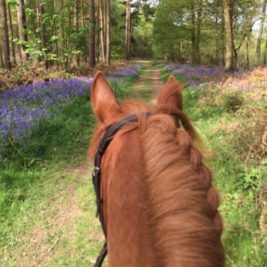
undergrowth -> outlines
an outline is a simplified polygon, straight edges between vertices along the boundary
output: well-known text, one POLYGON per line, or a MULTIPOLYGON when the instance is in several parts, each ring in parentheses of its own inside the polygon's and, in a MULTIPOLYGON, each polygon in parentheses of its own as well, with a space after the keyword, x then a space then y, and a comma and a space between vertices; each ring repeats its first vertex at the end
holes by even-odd
MULTIPOLYGON (((200 134, 209 152, 207 163, 213 171, 215 184, 221 193, 222 201, 221 210, 224 221, 224 228, 223 241, 226 253, 227 266, 238 267, 242 266, 257 267, 267 267, 267 255, 266 251, 267 241, 267 209, 266 205, 267 189, 267 164, 266 160, 267 154, 266 136, 264 140, 267 122, 266 111, 266 103, 255 101, 244 91, 215 89, 208 84, 204 84, 194 89, 188 87, 183 90, 185 104, 185 112, 190 118, 200 134)), ((171 73, 164 68, 162 74, 162 78, 166 79, 171 73)), ((186 84, 185 77, 175 75, 177 79, 186 84)))

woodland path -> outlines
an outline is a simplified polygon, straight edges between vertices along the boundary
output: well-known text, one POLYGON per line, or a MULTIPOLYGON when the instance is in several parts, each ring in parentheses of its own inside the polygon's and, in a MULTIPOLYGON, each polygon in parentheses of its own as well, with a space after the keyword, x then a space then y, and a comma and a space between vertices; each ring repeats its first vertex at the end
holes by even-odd
POLYGON ((133 94, 135 97, 135 94, 144 98, 147 100, 151 99, 150 100, 154 103, 155 99, 164 83, 163 82, 160 78, 161 78, 161 69, 156 66, 154 66, 150 63, 148 63, 144 65, 145 68, 143 72, 140 76, 137 82, 133 85, 132 90, 133 88, 133 94))
MULTIPOLYGON (((0 260, 0 266, 18 266, 22 267, 37 266, 91 266, 94 262, 103 243, 103 238, 102 231, 97 218, 95 216, 95 196, 91 182, 91 168, 80 162, 80 166, 76 166, 59 169, 56 172, 52 171, 47 178, 43 179, 35 185, 28 197, 28 203, 24 211, 16 219, 10 229, 10 245, 4 248, 4 255, 0 260)), ((155 98, 163 84, 160 78, 160 69, 150 63, 146 63, 143 71, 139 78, 131 87, 131 97, 143 98, 148 101, 155 98)))

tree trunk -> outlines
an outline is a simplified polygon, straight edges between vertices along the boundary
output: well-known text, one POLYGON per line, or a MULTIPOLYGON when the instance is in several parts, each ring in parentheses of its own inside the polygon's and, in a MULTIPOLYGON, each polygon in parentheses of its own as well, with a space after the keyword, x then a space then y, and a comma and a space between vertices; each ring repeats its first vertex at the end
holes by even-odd
POLYGON ((102 0, 98 0, 99 19, 100 33, 99 32, 100 36, 100 51, 101 59, 104 63, 105 59, 105 47, 104 42, 105 38, 104 31, 105 33, 104 29, 104 25, 103 10, 103 5, 102 0))
POLYGON ((9 24, 11 36, 11 47, 12 61, 15 66, 16 64, 16 60, 15 45, 13 39, 14 41, 14 32, 13 25, 12 16, 10 4, 9 3, 7 7, 8 9, 9 24))
POLYGON ((261 43, 262 37, 264 26, 264 24, 266 13, 267 0, 263 0, 262 15, 260 25, 259 31, 256 44, 256 61, 259 66, 261 63, 261 43))
POLYGON ((193 64, 197 63, 197 45, 196 28, 196 19, 195 8, 195 4, 193 1, 191 4, 191 21, 192 25, 191 32, 191 60, 193 64))
MULTIPOLYGON (((60 23, 61 38, 59 47, 60 49, 59 51, 63 58, 64 64, 64 66, 65 70, 68 66, 68 56, 66 56, 64 52, 68 49, 68 41, 66 37, 65 30, 66 23, 65 20, 64 16, 61 16, 60 23)), ((64 0, 60 0, 60 8, 63 12, 65 10, 64 7, 64 0)))
POLYGON ((20 43, 21 43, 19 47, 21 59, 22 62, 25 62, 27 59, 27 55, 25 51, 25 43, 27 40, 26 28, 26 24, 25 7, 24 0, 19 0, 18 2, 17 15, 18 21, 18 25, 19 39, 20 43))
MULTIPOLYGON (((55 16, 53 16, 53 35, 56 36, 57 36, 58 32, 57 25, 57 17, 55 16)), ((54 44, 53 51, 56 55, 56 56, 58 60, 59 56, 59 51, 58 40, 53 41, 55 42, 54 44)), ((52 0, 52 6, 53 14, 56 14, 56 9, 54 0, 52 0)), ((56 61, 57 70, 59 71, 59 61, 57 60, 56 61)))
POLYGON ((95 60, 95 5, 94 0, 90 0, 89 3, 89 19, 90 23, 89 36, 89 63, 90 67, 94 68, 95 66, 96 61, 95 60))
POLYGON ((221 17, 221 23, 219 32, 218 32, 219 34, 217 38, 221 38, 221 47, 220 56, 220 60, 223 66, 224 64, 225 66, 225 53, 226 49, 225 40, 226 42, 225 33, 225 26, 224 26, 225 24, 223 11, 222 10, 221 17))
POLYGON ((97 28, 95 38, 96 45, 95 46, 96 52, 95 50, 96 58, 96 62, 100 62, 101 46, 100 37, 101 39, 100 22, 99 9, 97 5, 96 20, 96 30, 97 28))
POLYGON ((4 67, 3 59, 3 55, 2 50, 0 45, 0 59, 1 67, 4 67))
POLYGON ((10 53, 9 40, 9 36, 7 20, 7 13, 6 4, 5 0, 0 0, 0 7, 2 22, 1 20, 2 32, 2 38, 3 56, 3 64, 5 68, 11 69, 10 53))
POLYGON ((82 14, 81 23, 82 27, 84 27, 85 23, 85 17, 84 8, 84 4, 83 0, 81 0, 80 4, 81 10, 81 16, 82 14))
POLYGON ((44 12, 44 8, 42 3, 40 3, 40 0, 38 0, 36 1, 37 9, 37 18, 38 24, 40 28, 40 34, 41 44, 41 48, 43 55, 45 66, 47 70, 48 68, 47 54, 46 41, 46 31, 45 24, 43 21, 44 12))
POLYGON ((246 49, 246 68, 249 69, 250 65, 249 49, 250 37, 250 35, 247 36, 246 49))
POLYGON ((226 48, 225 55, 225 70, 228 71, 233 71, 235 68, 235 59, 234 61, 235 55, 234 47, 233 30, 233 23, 231 7, 231 0, 224 0, 224 10, 225 30, 225 44, 226 48))
POLYGON ((126 11, 125 28, 125 56, 126 60, 130 60, 131 56, 131 22, 131 2, 132 1, 128 0, 126 2, 126 11))
MULTIPOLYGON (((80 9, 80 0, 76 0, 75 12, 74 19, 74 24, 77 35, 79 31, 79 25, 80 27, 79 23, 80 9)), ((79 66, 80 64, 80 55, 78 54, 77 53, 74 57, 74 65, 79 66)), ((77 51, 79 49, 78 42, 77 43, 75 48, 76 48, 77 51)))
POLYGON ((263 62, 264 65, 267 65, 267 39, 266 37, 265 44, 265 48, 263 62))
POLYGON ((200 47, 201 31, 202 16, 203 8, 203 0, 200 0, 199 3, 197 15, 197 19, 196 36, 196 62, 199 64, 201 62, 200 51, 200 47))
POLYGON ((110 64, 111 57, 110 40, 110 0, 107 0, 106 3, 106 53, 105 62, 108 67, 110 64))

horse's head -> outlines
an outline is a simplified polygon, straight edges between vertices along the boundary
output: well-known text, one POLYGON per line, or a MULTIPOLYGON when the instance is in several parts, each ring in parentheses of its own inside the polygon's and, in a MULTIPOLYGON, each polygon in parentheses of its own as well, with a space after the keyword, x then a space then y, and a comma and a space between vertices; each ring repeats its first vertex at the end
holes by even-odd
POLYGON ((171 115, 179 128, 181 123, 182 125, 192 138, 193 140, 197 139, 197 135, 194 129, 185 115, 182 111, 183 105, 182 89, 178 81, 172 76, 168 80, 165 86, 160 91, 155 106, 143 102, 139 100, 131 100, 120 102, 116 99, 115 95, 110 85, 102 73, 98 71, 95 76, 90 93, 91 95, 91 103, 94 112, 98 118, 100 123, 95 135, 91 148, 91 155, 95 154, 95 146, 99 137, 103 132, 107 128, 116 121, 131 114, 135 114, 139 115, 145 112, 149 112, 157 114, 162 113, 171 115))

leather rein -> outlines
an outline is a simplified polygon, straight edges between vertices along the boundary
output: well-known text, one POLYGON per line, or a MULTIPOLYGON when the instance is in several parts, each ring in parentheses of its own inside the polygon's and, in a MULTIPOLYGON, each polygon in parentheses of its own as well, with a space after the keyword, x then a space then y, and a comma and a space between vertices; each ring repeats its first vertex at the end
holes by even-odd
MULTIPOLYGON (((137 122, 138 118, 136 114, 132 114, 116 122, 107 129, 102 136, 94 158, 94 167, 92 175, 92 179, 94 187, 96 198, 96 202, 97 210, 96 217, 99 217, 103 232, 105 236, 105 242, 101 251, 93 267, 101 267, 104 260, 108 253, 107 248, 107 232, 105 228, 104 221, 104 216, 102 207, 103 205, 103 200, 101 197, 101 172, 100 168, 103 155, 111 141, 112 141, 115 135, 122 127, 131 122, 137 122)), ((148 111, 141 114, 145 117, 152 115, 148 111)))

